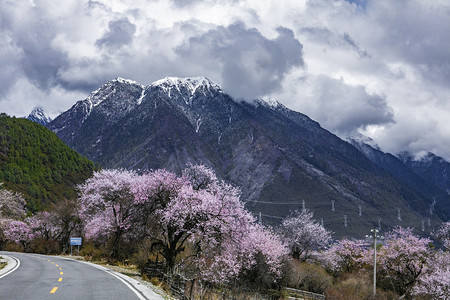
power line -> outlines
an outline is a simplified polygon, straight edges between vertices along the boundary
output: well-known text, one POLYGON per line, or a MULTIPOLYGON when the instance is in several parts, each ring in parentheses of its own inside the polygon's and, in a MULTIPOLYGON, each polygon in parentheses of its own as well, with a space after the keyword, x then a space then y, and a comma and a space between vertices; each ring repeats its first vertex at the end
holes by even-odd
MULTIPOLYGON (((246 200, 245 203, 249 203, 251 202, 260 204, 281 205, 299 205, 297 206, 303 205, 303 199, 301 202, 293 201, 284 202, 272 201, 246 200)), ((411 204, 419 202, 422 202, 429 199, 433 199, 435 203, 432 207, 434 208, 437 203, 435 199, 437 197, 450 196, 450 195, 445 193, 446 194, 439 194, 432 197, 428 197, 416 198, 413 200, 407 200, 403 198, 403 202, 407 204, 411 204)), ((313 200, 312 204, 316 206, 317 205, 329 205, 330 202, 314 202, 313 200)), ((450 206, 450 202, 448 203, 443 204, 445 205, 440 204, 437 206, 442 207, 450 206)), ((311 198, 313 197, 317 195, 318 194, 311 194, 307 196, 311 198)), ((332 200, 330 201, 334 201, 336 200, 332 200)), ((350 201, 349 198, 348 201, 350 201)))
MULTIPOLYGON (((257 204, 281 205, 292 206, 302 206, 302 211, 306 205, 305 199, 300 202, 292 201, 288 202, 266 201, 252 200, 248 200, 244 202, 246 204, 250 202, 257 204)), ((398 203, 395 205, 386 206, 384 203, 382 206, 384 208, 376 208, 376 205, 372 205, 367 209, 372 210, 374 209, 379 212, 388 212, 398 208, 398 203)), ((401 202, 401 204, 409 208, 409 205, 419 202, 423 202, 423 201, 431 198, 425 197, 410 201, 404 199, 401 202)), ((330 205, 330 202, 314 202, 314 201, 307 205, 315 209, 326 206, 330 205)), ((447 203, 438 204, 437 207, 443 209, 450 207, 450 201, 447 203)), ((434 202, 430 204, 430 213, 431 211, 431 207, 434 212, 437 203, 434 199, 434 202)), ((335 206, 336 200, 331 200, 331 210, 335 212, 335 206)), ((351 204, 355 204, 351 200, 347 200, 351 204)), ((442 195, 450 196, 447 194, 442 194, 437 196, 444 196, 442 195)), ((418 210, 409 209, 415 212, 418 210)), ((432 197, 435 199, 437 197, 432 197)))
MULTIPOLYGON (((320 217, 320 224, 325 227, 335 226, 339 224, 343 224, 346 229, 353 223, 352 231, 358 233, 362 236, 364 235, 362 231, 363 227, 358 225, 364 222, 360 219, 352 219, 352 221, 348 220, 348 215, 343 215, 333 218, 328 218, 320 217), (344 217, 344 222, 342 221, 344 217)), ((412 227, 425 233, 425 221, 420 219, 416 222, 416 226, 413 225, 412 227)), ((363 223, 369 223, 378 224, 378 230, 381 230, 381 224, 382 218, 378 217, 376 220, 364 218, 365 222, 363 223)), ((259 214, 266 218, 276 219, 281 220, 286 219, 283 217, 266 214, 259 214)), ((409 225, 411 225, 411 221, 409 221, 409 225)), ((431 224, 427 227, 431 227, 431 224)))

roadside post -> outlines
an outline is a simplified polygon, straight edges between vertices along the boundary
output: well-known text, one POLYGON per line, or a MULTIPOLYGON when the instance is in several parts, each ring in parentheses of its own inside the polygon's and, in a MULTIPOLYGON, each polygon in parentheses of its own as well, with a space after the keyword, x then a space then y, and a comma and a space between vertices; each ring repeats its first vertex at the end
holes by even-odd
POLYGON ((78 248, 78 257, 79 255, 79 249, 82 244, 82 238, 80 237, 72 237, 70 238, 71 254, 72 257, 72 248, 73 246, 77 246, 78 248))

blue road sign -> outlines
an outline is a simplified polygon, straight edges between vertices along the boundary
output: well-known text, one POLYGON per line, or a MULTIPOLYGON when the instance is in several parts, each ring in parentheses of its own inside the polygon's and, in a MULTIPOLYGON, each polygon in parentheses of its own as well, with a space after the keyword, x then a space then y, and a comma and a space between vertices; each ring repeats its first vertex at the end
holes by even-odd
POLYGON ((82 238, 80 237, 71 237, 70 240, 70 244, 71 246, 75 245, 78 246, 82 245, 82 238))

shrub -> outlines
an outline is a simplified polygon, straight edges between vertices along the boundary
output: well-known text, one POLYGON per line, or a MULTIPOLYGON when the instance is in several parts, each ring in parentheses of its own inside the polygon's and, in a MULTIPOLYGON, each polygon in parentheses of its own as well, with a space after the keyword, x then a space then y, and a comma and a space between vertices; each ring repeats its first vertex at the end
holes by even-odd
POLYGON ((36 238, 31 241, 28 247, 29 252, 44 254, 59 254, 60 250, 59 243, 53 240, 48 240, 41 238, 36 238))
POLYGON ((17 243, 11 242, 7 242, 4 247, 5 252, 6 251, 17 252, 23 252, 24 250, 24 246, 17 243))
POLYGON ((140 245, 135 247, 137 250, 133 252, 130 259, 132 264, 136 265, 138 269, 142 272, 144 268, 150 260, 150 262, 155 262, 158 260, 159 263, 163 263, 161 261, 162 257, 160 256, 159 255, 157 259, 157 254, 152 249, 151 245, 151 241, 147 240, 144 240, 140 245))
MULTIPOLYGON (((151 277, 153 278, 149 278, 151 279, 149 280, 151 284, 155 286, 160 286, 161 284, 161 280, 160 282, 159 278, 155 277, 151 277)), ((145 273, 144 275, 146 276, 145 273)))
POLYGON ((103 247, 97 247, 91 242, 87 242, 80 251, 80 255, 85 257, 88 260, 100 260, 106 258, 105 248, 103 247))
POLYGON ((284 286, 308 291, 316 293, 323 293, 328 287, 332 285, 332 277, 326 272, 324 268, 318 265, 302 262, 292 259, 285 263, 282 282, 284 286))
POLYGON ((270 270, 271 266, 267 264, 262 254, 258 253, 255 258, 255 262, 250 269, 244 270, 241 274, 239 278, 240 283, 251 288, 255 288, 259 290, 266 290, 276 288, 276 282, 278 278, 270 270))

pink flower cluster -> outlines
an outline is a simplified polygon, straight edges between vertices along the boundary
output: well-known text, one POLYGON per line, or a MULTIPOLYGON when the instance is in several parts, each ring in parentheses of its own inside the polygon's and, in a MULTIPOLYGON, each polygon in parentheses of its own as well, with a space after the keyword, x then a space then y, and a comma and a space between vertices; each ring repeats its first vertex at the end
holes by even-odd
POLYGON ((449 251, 450 249, 450 222, 444 222, 440 227, 434 234, 435 237, 443 242, 445 249, 446 247, 449 251))
POLYGON ((368 251, 364 248, 364 244, 361 240, 352 241, 354 240, 343 239, 334 244, 325 251, 322 254, 319 259, 325 268, 332 272, 336 274, 344 272, 350 273, 354 271, 360 267, 363 263, 368 251))
POLYGON ((7 226, 5 231, 4 232, 5 237, 9 240, 25 246, 34 238, 34 236, 29 225, 29 224, 26 223, 21 221, 11 221, 7 226))
POLYGON ((417 295, 423 294, 427 295, 431 295, 434 299, 445 300, 449 298, 450 294, 450 252, 446 251, 439 251, 432 256, 429 260, 427 265, 428 265, 426 272, 422 275, 420 277, 417 284, 413 289, 413 293, 417 295))

